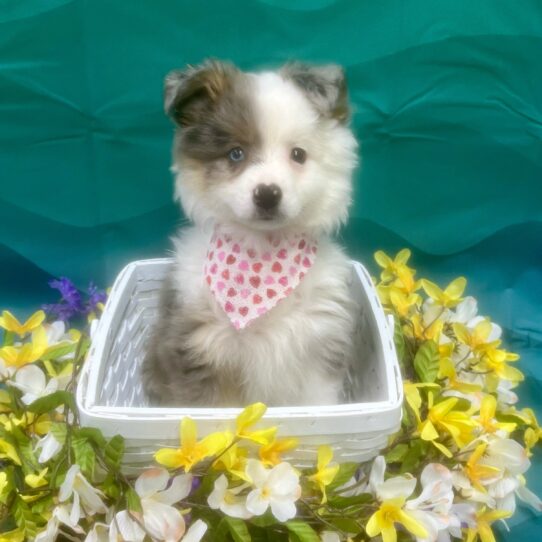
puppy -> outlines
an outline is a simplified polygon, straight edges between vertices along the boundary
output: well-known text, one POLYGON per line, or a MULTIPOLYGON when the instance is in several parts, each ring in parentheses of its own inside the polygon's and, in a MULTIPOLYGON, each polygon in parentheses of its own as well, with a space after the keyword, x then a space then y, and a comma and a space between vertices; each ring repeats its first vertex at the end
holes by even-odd
POLYGON ((352 272, 347 256, 329 237, 346 219, 351 198, 352 173, 357 161, 357 143, 348 125, 349 112, 345 79, 342 69, 334 65, 316 67, 290 63, 277 71, 245 73, 228 63, 209 61, 201 65, 170 73, 165 80, 165 109, 176 125, 173 155, 176 195, 193 226, 181 232, 175 243, 175 263, 163 287, 159 316, 152 332, 142 370, 144 386, 151 404, 178 406, 241 406, 258 400, 270 405, 334 404, 342 400, 343 383, 351 357, 355 310, 348 290, 352 272))

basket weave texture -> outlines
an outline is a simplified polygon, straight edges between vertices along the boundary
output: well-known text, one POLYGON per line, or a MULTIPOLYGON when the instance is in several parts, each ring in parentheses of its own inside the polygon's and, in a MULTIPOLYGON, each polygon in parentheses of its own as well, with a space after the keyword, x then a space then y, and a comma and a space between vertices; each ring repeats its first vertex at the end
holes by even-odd
MULTIPOLYGON (((188 414, 197 421, 200 436, 230 427, 240 408, 156 408, 149 405, 145 396, 140 377, 140 370, 150 329, 157 314, 160 287, 173 262, 169 259, 132 261, 117 277, 101 319, 94 334, 92 347, 82 372, 77 391, 77 400, 82 423, 88 426, 99 427, 107 437, 120 433, 126 440, 125 471, 130 472, 151 464, 153 452, 162 447, 179 447, 179 421, 188 414)), ((279 436, 293 436, 299 439, 299 447, 286 459, 301 467, 314 462, 318 445, 328 444, 333 448, 337 461, 364 461, 373 457, 386 446, 388 437, 399 428, 403 395, 401 378, 393 341, 393 322, 386 318, 369 275, 360 263, 352 261, 351 293, 359 308, 355 333, 356 361, 345 386, 345 395, 348 401, 340 405, 269 408, 261 424, 279 426, 279 436)))

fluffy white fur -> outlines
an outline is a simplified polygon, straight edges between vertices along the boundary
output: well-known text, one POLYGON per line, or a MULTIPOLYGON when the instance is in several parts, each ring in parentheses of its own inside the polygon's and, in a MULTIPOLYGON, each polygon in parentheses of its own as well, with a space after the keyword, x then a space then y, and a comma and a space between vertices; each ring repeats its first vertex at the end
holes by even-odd
MULTIPOLYGON (((235 178, 218 182, 202 182, 203 169, 181 159, 172 167, 176 177, 176 195, 194 226, 183 231, 175 243, 176 261, 173 277, 173 288, 184 313, 201 323, 186 339, 183 347, 191 352, 191 357, 209 365, 223 379, 219 396, 209 400, 222 405, 237 405, 260 401, 273 405, 333 404, 339 402, 349 357, 353 330, 353 309, 349 291, 351 271, 347 256, 329 237, 346 220, 351 198, 351 175, 356 163, 357 145, 351 131, 346 124, 318 112, 304 90, 279 73, 267 72, 247 76, 259 133, 262 139, 259 160, 249 165, 235 178), (319 239, 319 249, 315 263, 296 290, 267 314, 260 317, 244 330, 237 331, 214 299, 203 278, 203 267, 209 240, 216 222, 238 234, 248 235, 257 240, 266 230, 309 233, 319 239), (263 221, 255 219, 253 189, 260 184, 276 183, 282 190, 281 220, 263 221), (301 147, 308 153, 304 165, 292 161, 290 155, 292 147, 301 147)), ((175 397, 162 400, 176 402, 175 397)))

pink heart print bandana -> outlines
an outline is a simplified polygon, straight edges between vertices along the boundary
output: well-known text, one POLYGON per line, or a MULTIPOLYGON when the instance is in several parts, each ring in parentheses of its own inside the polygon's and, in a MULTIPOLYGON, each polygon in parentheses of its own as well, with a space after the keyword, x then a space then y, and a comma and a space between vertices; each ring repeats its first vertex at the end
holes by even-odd
POLYGON ((216 300, 225 312, 236 329, 243 329, 260 316, 268 312, 295 290, 309 269, 313 266, 318 249, 317 241, 305 235, 298 234, 292 235, 264 234, 255 242, 223 232, 217 227, 210 241, 204 267, 204 276, 216 300))

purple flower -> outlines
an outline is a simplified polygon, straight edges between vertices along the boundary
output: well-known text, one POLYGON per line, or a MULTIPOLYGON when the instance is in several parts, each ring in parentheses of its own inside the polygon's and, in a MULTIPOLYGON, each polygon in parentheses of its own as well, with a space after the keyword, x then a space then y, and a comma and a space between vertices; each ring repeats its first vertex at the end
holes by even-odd
POLYGON ((87 290, 89 297, 87 304, 86 303, 85 313, 89 314, 95 311, 99 303, 105 303, 107 298, 107 294, 103 290, 99 290, 97 286, 91 281, 87 290))
POLYGON ((201 483, 201 479, 195 476, 194 476, 192 480, 192 482, 191 493, 195 491, 200 487, 201 483))
POLYGON ((41 308, 49 315, 53 317, 56 320, 61 320, 65 322, 73 318, 77 314, 77 310, 65 303, 59 303, 55 304, 43 304, 41 308))
POLYGON ((77 312, 82 309, 81 297, 80 293, 75 286, 72 281, 71 281, 65 277, 62 277, 58 280, 52 280, 49 282, 49 286, 54 289, 58 289, 62 297, 62 301, 66 302, 73 310, 77 312))
POLYGON ((67 321, 81 312, 83 308, 81 295, 73 283, 73 282, 65 277, 61 277, 60 279, 54 279, 48 282, 50 287, 59 291, 61 295, 61 299, 59 303, 42 305, 44 311, 55 318, 63 321, 67 321))

